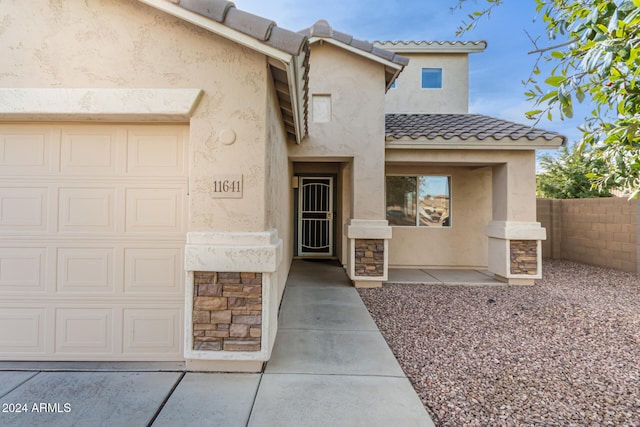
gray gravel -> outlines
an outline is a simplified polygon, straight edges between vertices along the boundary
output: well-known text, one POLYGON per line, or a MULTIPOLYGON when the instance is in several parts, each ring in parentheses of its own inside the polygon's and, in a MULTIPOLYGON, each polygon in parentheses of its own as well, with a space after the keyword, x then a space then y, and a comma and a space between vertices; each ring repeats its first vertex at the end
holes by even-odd
POLYGON ((361 289, 359 293, 437 426, 640 426, 640 286, 636 275, 559 260, 545 261, 543 279, 529 287, 410 285, 390 284, 378 289, 361 289))

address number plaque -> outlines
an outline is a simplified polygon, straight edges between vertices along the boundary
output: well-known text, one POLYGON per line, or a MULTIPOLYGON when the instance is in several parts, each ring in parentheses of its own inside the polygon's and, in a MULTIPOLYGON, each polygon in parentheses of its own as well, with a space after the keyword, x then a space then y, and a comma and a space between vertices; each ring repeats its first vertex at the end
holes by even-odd
POLYGON ((243 188, 243 175, 217 175, 213 176, 212 195, 213 198, 242 198, 243 188))

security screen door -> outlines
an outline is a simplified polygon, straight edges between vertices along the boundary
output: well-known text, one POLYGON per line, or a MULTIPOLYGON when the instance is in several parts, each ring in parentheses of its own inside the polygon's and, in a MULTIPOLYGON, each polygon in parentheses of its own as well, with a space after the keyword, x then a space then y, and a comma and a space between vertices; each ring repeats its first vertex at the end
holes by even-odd
POLYGON ((333 256, 333 177, 300 177, 298 228, 298 256, 333 256))

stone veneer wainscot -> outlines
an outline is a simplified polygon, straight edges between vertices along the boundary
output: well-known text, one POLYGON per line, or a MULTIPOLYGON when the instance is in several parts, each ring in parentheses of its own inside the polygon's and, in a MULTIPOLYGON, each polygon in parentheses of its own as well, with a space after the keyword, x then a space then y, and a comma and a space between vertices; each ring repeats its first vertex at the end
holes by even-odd
POLYGON ((538 242, 534 240, 510 240, 510 270, 511 274, 517 274, 536 275, 538 271, 538 263, 537 250, 538 242))
POLYGON ((208 351, 261 351, 262 305, 262 273, 221 272, 194 272, 193 331, 193 349, 208 351))
POLYGON ((355 239, 355 272, 356 276, 376 277, 382 277, 384 274, 384 239, 355 239))

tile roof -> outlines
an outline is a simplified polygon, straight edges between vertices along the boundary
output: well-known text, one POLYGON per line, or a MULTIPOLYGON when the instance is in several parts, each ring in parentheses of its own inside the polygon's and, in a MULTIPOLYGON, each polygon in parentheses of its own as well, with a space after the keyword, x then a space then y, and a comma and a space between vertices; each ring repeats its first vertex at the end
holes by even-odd
POLYGON ((298 33, 310 37, 329 38, 337 41, 356 49, 373 55, 403 67, 409 64, 409 59, 405 57, 396 54, 388 50, 377 47, 367 41, 356 39, 351 35, 334 30, 326 20, 319 20, 312 26, 298 33))
POLYGON ((530 142, 541 141, 551 143, 556 142, 563 145, 566 143, 566 137, 554 132, 547 131, 529 126, 478 114, 387 114, 385 122, 385 137, 393 139, 402 139, 409 138, 413 140, 423 138, 429 140, 442 140, 455 142, 461 140, 471 143, 484 140, 505 142, 514 141, 530 142))
POLYGON ((254 38, 266 45, 293 55, 299 55, 305 48, 307 39, 304 35, 278 27, 274 21, 237 9, 234 3, 223 0, 167 0, 182 8, 206 17, 237 31, 254 38))
POLYGON ((414 52, 432 51, 436 52, 466 52, 470 53, 475 52, 481 52, 487 48, 487 41, 375 41, 374 45, 397 52, 407 53, 414 52))

